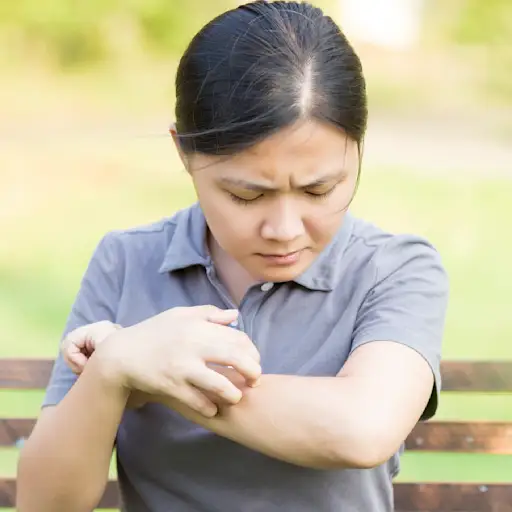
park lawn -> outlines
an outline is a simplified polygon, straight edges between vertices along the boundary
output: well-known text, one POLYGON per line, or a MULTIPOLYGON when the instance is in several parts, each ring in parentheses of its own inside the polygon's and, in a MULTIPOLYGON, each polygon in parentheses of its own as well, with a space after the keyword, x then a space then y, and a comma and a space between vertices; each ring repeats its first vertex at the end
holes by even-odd
MULTIPOLYGON (((354 213, 395 232, 413 232, 427 236, 440 251, 451 279, 451 297, 447 321, 444 351, 445 359, 512 359, 512 323, 509 312, 512 287, 509 266, 512 259, 512 239, 509 222, 512 217, 512 180, 495 180, 466 176, 462 172, 424 174, 370 169, 364 172, 359 192, 352 208, 354 213)), ((19 242, 8 245, 8 251, 0 256, 0 357, 54 357, 63 326, 82 274, 95 245, 106 231, 151 222, 191 203, 194 199, 193 190, 185 174, 176 172, 148 179, 142 173, 95 190, 94 194, 86 187, 79 193, 63 196, 53 205, 16 220, 16 232, 19 242)), ((405 453, 399 480, 511 482, 512 457, 475 454, 455 454, 405 453)), ((443 393, 438 419, 488 419, 512 421, 512 396, 443 393)), ((0 416, 36 415, 42 396, 40 392, 4 392, 0 393, 0 416)), ((0 474, 14 476, 17 450, 0 450, 0 474)))
MULTIPOLYGON (((512 338, 512 324, 509 313, 512 279, 509 275, 509 265, 512 260, 512 238, 510 232, 512 180, 479 180, 471 176, 466 179, 458 173, 443 178, 438 172, 430 177, 413 173, 377 171, 364 172, 359 191, 352 208, 353 212, 387 229, 398 232, 413 232, 426 236, 440 251, 451 280, 451 295, 445 336, 444 357, 478 359, 512 358, 512 344, 505 341, 512 338)), ((144 175, 129 176, 125 185, 113 184, 55 196, 52 207, 45 205, 5 226, 3 246, 0 257, 0 356, 53 356, 71 303, 78 288, 80 279, 95 246, 106 231, 125 228, 158 220, 193 202, 196 197, 185 173, 176 172, 146 180, 144 175)))

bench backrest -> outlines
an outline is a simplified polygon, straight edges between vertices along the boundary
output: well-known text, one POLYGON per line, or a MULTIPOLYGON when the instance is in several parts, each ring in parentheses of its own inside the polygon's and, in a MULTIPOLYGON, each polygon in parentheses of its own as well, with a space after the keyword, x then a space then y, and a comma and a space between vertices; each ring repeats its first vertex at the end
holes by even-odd
MULTIPOLYGON (((508 485, 483 482, 471 483, 452 482, 448 483, 395 483, 395 496, 396 510, 400 512, 499 512, 512 511, 512 474, 508 485)), ((407 451, 472 452, 512 455, 512 422, 470 421, 431 421, 418 424, 406 441, 407 451)), ((443 391, 453 392, 512 393, 512 362, 462 362, 448 361, 442 363, 443 391)), ((46 387, 54 360, 0 359, 0 389, 42 389, 46 387)), ((29 435, 35 423, 35 418, 0 418, 0 447, 18 447, 29 435)), ((16 481, 12 478, 0 477, 0 507, 14 507, 16 481)), ((100 507, 115 508, 119 505, 116 481, 110 481, 100 507)))

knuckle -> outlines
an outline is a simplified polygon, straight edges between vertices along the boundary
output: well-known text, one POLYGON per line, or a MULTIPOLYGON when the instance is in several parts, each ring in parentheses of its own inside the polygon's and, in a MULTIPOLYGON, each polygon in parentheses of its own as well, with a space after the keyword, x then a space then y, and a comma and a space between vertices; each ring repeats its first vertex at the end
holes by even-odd
POLYGON ((211 304, 205 304, 197 307, 206 312, 210 312, 217 311, 220 309, 215 306, 211 304))
POLYGON ((183 316, 186 312, 186 308, 182 306, 178 306, 170 309, 164 312, 165 315, 171 317, 171 318, 176 317, 180 318, 179 317, 183 316))
POLYGON ((230 344, 225 342, 215 343, 216 344, 208 343, 203 343, 202 347, 204 354, 211 354, 217 357, 222 358, 229 358, 233 352, 233 346, 230 344))
POLYGON ((244 353, 240 352, 238 352, 233 353, 230 359, 231 359, 232 365, 236 367, 237 368, 244 369, 244 370, 250 367, 250 361, 249 359, 244 353))
POLYGON ((220 311, 220 309, 219 308, 215 306, 210 304, 205 304, 207 305, 198 306, 194 309, 202 315, 202 316, 207 317, 214 315, 220 311))
POLYGON ((86 334, 86 327, 88 326, 84 326, 73 330, 67 334, 68 335, 64 338, 70 343, 72 343, 79 339, 83 338, 86 334))
POLYGON ((215 382, 210 385, 210 390, 214 393, 222 396, 228 394, 229 392, 228 388, 229 386, 227 382, 221 382, 217 381, 219 382, 215 382))
POLYGON ((251 375, 255 375, 259 373, 260 371, 260 367, 258 363, 254 361, 255 360, 249 357, 245 356, 240 358, 240 365, 244 372, 251 375))
POLYGON ((244 335, 244 337, 239 341, 241 341, 239 345, 243 349, 245 353, 247 353, 251 355, 251 357, 256 358, 259 362, 260 356, 259 352, 251 339, 246 335, 244 335))
POLYGON ((246 348, 253 348, 254 346, 253 342, 247 334, 243 332, 240 332, 239 341, 239 343, 240 345, 245 347, 246 348))
POLYGON ((163 377, 167 382, 175 387, 181 385, 183 382, 183 376, 186 374, 184 365, 176 364, 171 368, 163 369, 163 377))

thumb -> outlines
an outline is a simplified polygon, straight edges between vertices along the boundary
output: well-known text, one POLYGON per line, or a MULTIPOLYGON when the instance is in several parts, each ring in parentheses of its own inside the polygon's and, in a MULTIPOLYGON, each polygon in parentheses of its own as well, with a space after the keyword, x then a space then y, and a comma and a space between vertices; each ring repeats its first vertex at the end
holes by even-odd
POLYGON ((236 321, 239 315, 239 311, 235 309, 231 309, 225 310, 218 309, 217 311, 213 311, 207 315, 207 320, 213 323, 224 325, 228 325, 236 321))

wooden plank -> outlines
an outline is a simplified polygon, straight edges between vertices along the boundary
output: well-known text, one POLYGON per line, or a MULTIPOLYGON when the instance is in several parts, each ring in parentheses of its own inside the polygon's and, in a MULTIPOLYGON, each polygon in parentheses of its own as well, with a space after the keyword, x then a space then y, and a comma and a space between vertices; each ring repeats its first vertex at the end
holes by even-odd
POLYGON ((512 508, 512 484, 466 484, 444 483, 426 483, 420 484, 398 483, 394 485, 396 511, 402 512, 510 512, 512 508))
MULTIPOLYGON (((16 483, 15 479, 9 478, 0 478, 0 507, 15 507, 16 483)), ((104 494, 97 508, 118 508, 120 505, 119 493, 116 481, 109 481, 104 494)))
POLYGON ((419 451, 475 452, 508 455, 512 455, 512 423, 500 422, 443 422, 431 421, 417 424, 413 431, 406 441, 406 450, 419 451))
MULTIPOLYGON (((443 391, 500 392, 512 392, 512 361, 481 362, 473 361, 443 361, 441 367, 443 391)), ((23 389, 38 389, 46 387, 50 376, 53 363, 53 359, 0 359, 0 388, 23 389)))
MULTIPOLYGON (((394 485, 396 511, 404 512, 510 512, 512 500, 512 484, 483 484, 431 483, 418 484, 398 483, 394 485)), ((0 479, 0 507, 15 507, 15 500, 16 484, 14 479, 0 479)), ((116 481, 110 481, 99 506, 101 508, 119 508, 119 494, 116 481)))
POLYGON ((490 362, 450 361, 444 361, 441 366, 442 376, 442 391, 481 392, 512 392, 512 361, 490 362))
POLYGON ((25 419, 0 419, 0 446, 19 446, 20 443, 30 435, 35 423, 35 419, 23 418, 25 419))
POLYGON ((44 389, 49 380, 54 361, 50 359, 0 359, 0 389, 4 388, 15 389, 44 389))
MULTIPOLYGON (((512 455, 512 422, 441 422, 432 421, 418 424, 406 441, 406 449, 412 451, 435 451, 488 453, 493 454, 512 455)), ((0 419, 0 446, 16 446, 21 441, 29 436, 35 423, 34 419, 25 418, 5 419, 0 419)))

